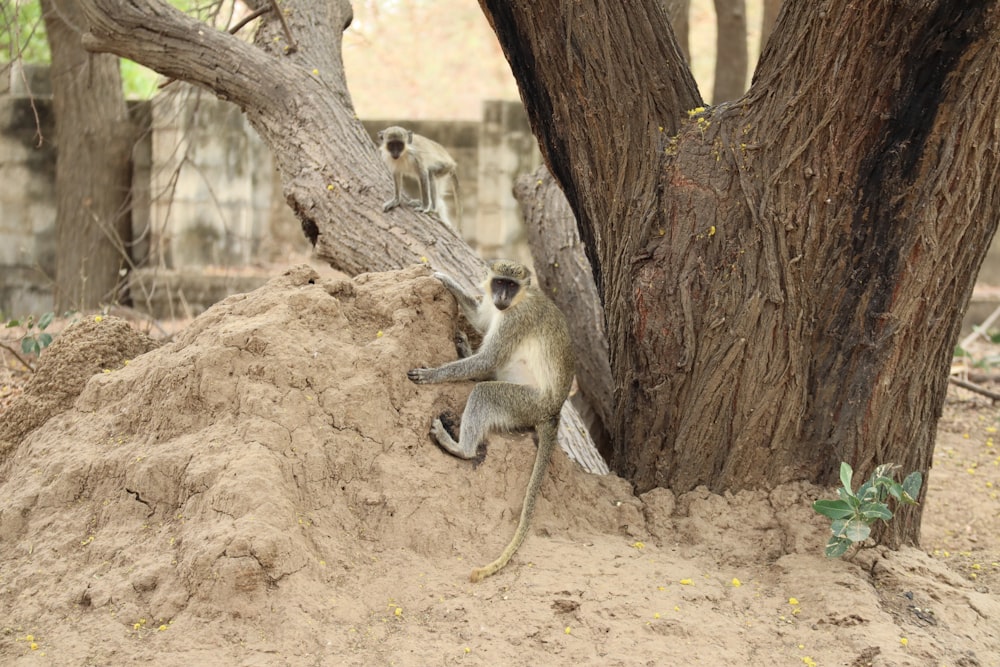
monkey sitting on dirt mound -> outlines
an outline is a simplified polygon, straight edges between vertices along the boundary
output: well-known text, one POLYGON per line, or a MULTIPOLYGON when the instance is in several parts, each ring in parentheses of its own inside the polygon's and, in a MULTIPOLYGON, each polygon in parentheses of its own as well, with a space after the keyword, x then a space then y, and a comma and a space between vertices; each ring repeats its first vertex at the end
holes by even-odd
POLYGON ((481 379, 472 390, 463 413, 458 443, 438 416, 434 421, 430 433, 442 449, 459 458, 475 459, 489 432, 535 428, 538 440, 537 454, 528 484, 518 526, 510 543, 494 562, 472 571, 470 579, 475 582, 500 571, 525 539, 535 502, 552 452, 556 444, 561 408, 569 393, 574 374, 574 360, 565 316, 546 295, 531 284, 530 271, 523 265, 505 259, 491 263, 489 275, 483 285, 485 295, 480 299, 465 293, 451 277, 440 273, 434 274, 454 295, 466 318, 484 337, 480 348, 473 354, 463 333, 456 336, 460 359, 435 368, 418 368, 408 371, 408 378, 418 384, 481 379))

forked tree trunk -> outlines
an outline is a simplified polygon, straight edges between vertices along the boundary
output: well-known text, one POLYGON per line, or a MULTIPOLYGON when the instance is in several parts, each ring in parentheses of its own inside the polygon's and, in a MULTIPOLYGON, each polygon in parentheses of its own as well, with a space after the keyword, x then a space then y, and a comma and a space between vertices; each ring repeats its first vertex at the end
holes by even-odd
MULTIPOLYGON (((851 462, 861 475, 887 460, 926 472, 945 390, 951 348, 978 269, 997 225, 997 104, 1000 99, 1000 28, 994 1, 958 8, 951 1, 791 3, 784 8, 747 96, 688 117, 702 101, 669 27, 660 1, 540 0, 529 3, 480 0, 509 58, 544 155, 576 216, 605 310, 615 404, 610 426, 616 469, 643 490, 659 484, 683 491, 704 483, 717 490, 773 485, 794 478, 832 483, 839 459, 851 462)), ((351 110, 339 56, 340 32, 351 19, 346 2, 302 0, 288 16, 300 49, 284 55, 277 22, 269 16, 255 47, 208 28, 154 0, 79 0, 91 24, 88 48, 111 51, 204 86, 239 104, 277 157, 288 198, 321 256, 349 272, 392 268, 420 258, 471 279, 480 265, 467 246, 426 216, 404 209, 381 213, 391 182, 351 110)), ((892 522, 891 544, 918 539, 920 513, 909 511, 892 522)))
POLYGON ((56 127, 57 167, 56 273, 55 302, 57 311, 91 308, 121 301, 120 285, 125 284, 120 270, 129 266, 128 256, 131 239, 130 185, 131 181, 131 149, 134 137, 122 90, 118 58, 110 55, 88 53, 81 45, 83 18, 76 1, 41 0, 52 56, 51 70, 56 127))
MULTIPOLYGON (((547 162, 562 185, 578 221, 605 304, 616 405, 611 430, 615 451, 612 466, 643 490, 662 485, 682 492, 703 483, 716 490, 768 486, 796 478, 832 483, 841 459, 865 476, 879 462, 928 471, 953 346, 976 275, 997 225, 999 193, 996 108, 1000 98, 1000 28, 993 2, 959 6, 947 0, 912 3, 796 3, 786 6, 763 55, 750 92, 741 99, 688 116, 700 102, 657 2, 550 1, 525 4, 481 0, 507 54, 547 162)), ((889 544, 918 540, 920 509, 903 513, 890 524, 889 544)))

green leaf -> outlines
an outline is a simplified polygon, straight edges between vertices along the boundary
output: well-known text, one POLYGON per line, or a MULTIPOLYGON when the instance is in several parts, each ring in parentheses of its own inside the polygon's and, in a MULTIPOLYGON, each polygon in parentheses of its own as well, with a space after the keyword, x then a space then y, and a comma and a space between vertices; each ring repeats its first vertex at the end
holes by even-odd
POLYGON ((15 327, 20 326, 20 321, 16 319, 12 319, 6 322, 5 328, 11 328, 15 327))
POLYGON ((53 339, 51 335, 47 333, 41 333, 37 338, 38 343, 41 349, 43 349, 51 344, 53 339))
POLYGON ((922 473, 915 471, 906 476, 902 484, 902 488, 906 495, 909 497, 910 501, 907 501, 904 497, 903 502, 911 502, 915 504, 922 485, 922 473))
POLYGON ((37 344, 33 336, 25 336, 21 341, 21 349, 24 354, 31 354, 36 350, 37 344))
POLYGON ((38 323, 38 329, 43 330, 53 321, 55 314, 51 311, 44 313, 40 319, 38 323))
POLYGON ((904 497, 905 493, 901 485, 897 484, 894 484, 887 489, 890 495, 895 499, 900 502, 905 502, 904 497))
POLYGON ((898 484, 891 476, 878 476, 874 481, 875 486, 886 488, 898 484))
POLYGON ((818 513, 832 519, 842 519, 851 517, 855 514, 854 509, 846 502, 842 500, 819 500, 813 503, 813 509, 818 513))
POLYGON ((893 514, 889 508, 883 503, 866 503, 860 509, 860 513, 863 518, 869 522, 879 519, 886 521, 892 519, 893 514))
POLYGON ((842 556, 848 549, 852 543, 849 539, 834 536, 830 538, 824 550, 825 556, 829 558, 836 558, 842 556))
POLYGON ((856 497, 863 501, 869 501, 877 496, 877 492, 871 480, 868 480, 860 486, 856 493, 856 497))
POLYGON ((972 357, 965 349, 960 346, 955 346, 953 353, 953 357, 972 357))
POLYGON ((834 536, 843 538, 845 534, 848 525, 852 517, 848 518, 838 519, 831 522, 831 530, 834 536))
POLYGON ((840 478, 843 488, 849 492, 853 489, 851 484, 853 475, 853 471, 850 465, 846 462, 842 462, 840 468, 840 478))
POLYGON ((843 534, 844 537, 854 542, 861 542, 865 540, 870 536, 871 530, 869 525, 860 520, 849 520, 843 534))
POLYGON ((853 508, 857 508, 860 504, 861 500, 850 491, 842 487, 838 489, 838 494, 842 501, 846 503, 853 508))

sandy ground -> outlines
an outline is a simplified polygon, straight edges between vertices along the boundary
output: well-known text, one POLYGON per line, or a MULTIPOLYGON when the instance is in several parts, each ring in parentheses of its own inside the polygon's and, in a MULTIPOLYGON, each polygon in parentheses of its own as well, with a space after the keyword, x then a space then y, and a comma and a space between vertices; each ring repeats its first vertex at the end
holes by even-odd
POLYGON ((850 561, 823 558, 827 528, 809 503, 832 492, 803 484, 725 496, 657 490, 638 497, 618 477, 589 475, 557 451, 542 491, 532 532, 507 569, 478 585, 467 582, 469 570, 495 557, 513 531, 534 452, 530 437, 493 438, 485 462, 477 467, 445 456, 426 437, 430 416, 447 409, 460 413, 469 385, 416 386, 405 379, 405 369, 453 359, 454 301, 421 269, 363 276, 354 281, 324 279, 302 266, 250 294, 228 297, 159 347, 115 318, 85 318, 58 337, 24 388, 7 376, 0 400, 0 665, 701 665, 1000 666, 1000 446, 995 444, 1000 412, 985 399, 954 389, 942 421, 924 517, 923 550, 865 550, 850 561))

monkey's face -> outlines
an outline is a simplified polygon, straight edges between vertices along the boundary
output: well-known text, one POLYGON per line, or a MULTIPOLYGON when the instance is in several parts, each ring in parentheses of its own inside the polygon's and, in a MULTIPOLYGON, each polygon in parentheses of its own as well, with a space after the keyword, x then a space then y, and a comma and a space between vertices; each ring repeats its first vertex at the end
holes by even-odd
POLYGON ((405 149, 406 145, 404 141, 400 139, 386 141, 386 149, 393 159, 398 159, 405 149))
POLYGON ((521 289, 520 283, 515 280, 506 278, 494 277, 490 282, 490 291, 494 305, 499 311, 503 311, 512 306, 515 302, 521 289))

